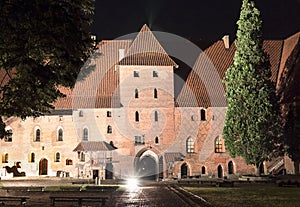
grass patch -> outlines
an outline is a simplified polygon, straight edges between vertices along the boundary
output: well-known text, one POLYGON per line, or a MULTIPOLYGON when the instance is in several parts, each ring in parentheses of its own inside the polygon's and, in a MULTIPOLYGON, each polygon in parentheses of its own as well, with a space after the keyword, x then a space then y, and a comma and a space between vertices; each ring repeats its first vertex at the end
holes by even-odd
POLYGON ((300 188, 294 187, 278 187, 277 185, 269 184, 256 184, 252 185, 238 185, 234 187, 213 187, 191 186, 181 186, 185 189, 203 198, 214 206, 219 207, 277 207, 299 207, 300 201, 300 188))

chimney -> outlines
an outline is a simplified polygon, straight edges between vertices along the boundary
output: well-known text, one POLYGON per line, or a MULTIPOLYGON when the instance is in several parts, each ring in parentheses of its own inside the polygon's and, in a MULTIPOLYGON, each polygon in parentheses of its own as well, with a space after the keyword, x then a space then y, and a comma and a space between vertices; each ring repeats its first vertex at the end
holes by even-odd
POLYGON ((230 48, 229 39, 229 35, 225 35, 222 39, 224 43, 225 49, 229 49, 230 48))
POLYGON ((119 61, 121 61, 124 57, 125 53, 125 49, 119 49, 119 61))

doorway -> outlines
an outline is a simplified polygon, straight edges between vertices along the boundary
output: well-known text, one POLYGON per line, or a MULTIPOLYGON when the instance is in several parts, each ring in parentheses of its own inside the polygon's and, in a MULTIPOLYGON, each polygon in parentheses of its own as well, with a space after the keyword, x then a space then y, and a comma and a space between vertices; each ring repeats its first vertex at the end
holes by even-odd
POLYGON ((219 165, 217 169, 218 173, 218 178, 223 178, 223 169, 221 165, 219 165))
POLYGON ((39 175, 47 175, 48 173, 48 160, 44 158, 40 160, 39 165, 39 175))
POLYGON ((185 163, 181 165, 181 178, 187 178, 188 176, 188 165, 185 163))

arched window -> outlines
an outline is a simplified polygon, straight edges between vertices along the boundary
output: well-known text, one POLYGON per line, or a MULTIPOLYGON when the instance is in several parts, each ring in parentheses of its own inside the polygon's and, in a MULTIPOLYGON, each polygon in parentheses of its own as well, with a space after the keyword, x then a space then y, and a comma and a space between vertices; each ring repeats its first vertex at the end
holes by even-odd
POLYGON ((222 153, 223 151, 223 143, 222 139, 218 136, 215 140, 215 153, 222 153))
POLYGON ((61 128, 58 129, 57 137, 57 141, 63 141, 63 129, 61 128))
POLYGON ((41 135, 41 131, 40 128, 36 128, 35 130, 35 134, 34 141, 39 142, 40 142, 41 135))
POLYGON ((60 153, 58 151, 55 155, 55 162, 60 162, 60 153))
POLYGON ((155 144, 159 144, 159 139, 157 135, 155 138, 155 144))
POLYGON ((83 162, 85 161, 85 156, 84 152, 81 152, 80 155, 80 161, 83 162))
POLYGON ((204 166, 202 166, 201 170, 201 174, 206 174, 206 167, 204 166))
POLYGON ((139 98, 139 92, 137 88, 135 90, 135 98, 139 98))
POLYGON ((30 156, 30 162, 33 163, 35 162, 35 153, 31 153, 30 156))
POLYGON ((138 122, 139 122, 139 112, 137 110, 135 113, 135 121, 138 122))
POLYGON ((6 153, 2 155, 2 163, 8 163, 8 153, 6 153))
POLYGON ((155 122, 158 122, 158 112, 156 110, 154 114, 155 122))
POLYGON ((186 144, 186 149, 187 153, 194 153, 194 142, 193 138, 189 137, 188 139, 187 137, 186 144))
POLYGON ((88 141, 88 130, 89 129, 85 128, 83 130, 83 139, 84 141, 88 141))
POLYGON ((200 119, 201 121, 205 121, 206 119, 206 110, 205 109, 201 109, 200 112, 200 119))
POLYGON ((229 161, 228 164, 228 174, 234 174, 234 165, 232 161, 229 161))
POLYGON ((13 129, 9 128, 7 129, 6 130, 6 134, 4 140, 6 142, 12 142, 12 133, 13 135, 12 130, 13 129))
POLYGON ((80 110, 79 113, 79 117, 83 117, 83 111, 80 110))
POLYGON ((107 133, 112 133, 112 126, 108 125, 107 129, 107 133))
POLYGON ((157 99, 158 97, 158 92, 156 88, 154 90, 154 98, 157 99))

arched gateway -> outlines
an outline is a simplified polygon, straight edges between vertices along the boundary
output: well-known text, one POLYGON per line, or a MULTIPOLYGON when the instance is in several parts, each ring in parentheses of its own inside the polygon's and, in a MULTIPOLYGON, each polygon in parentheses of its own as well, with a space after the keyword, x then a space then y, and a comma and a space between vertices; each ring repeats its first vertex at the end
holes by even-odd
POLYGON ((136 155, 135 160, 134 167, 135 165, 135 174, 142 179, 153 180, 158 180, 160 176, 159 177, 160 167, 159 162, 162 162, 162 159, 159 159, 158 155, 151 150, 143 149, 145 150, 142 150, 136 155))

